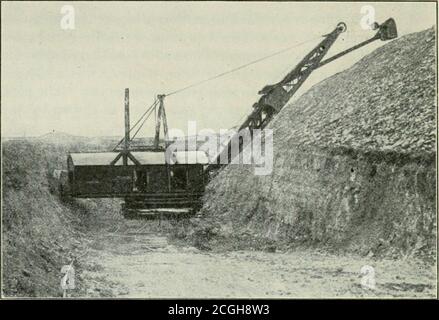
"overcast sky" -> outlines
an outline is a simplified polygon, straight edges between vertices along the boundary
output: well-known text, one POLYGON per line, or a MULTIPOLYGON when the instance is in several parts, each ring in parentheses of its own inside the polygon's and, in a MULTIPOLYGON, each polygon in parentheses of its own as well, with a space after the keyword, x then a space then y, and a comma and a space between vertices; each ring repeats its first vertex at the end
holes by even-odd
MULTIPOLYGON (((2 2, 1 102, 2 136, 40 135, 55 130, 77 135, 123 135, 123 102, 124 88, 130 87, 131 121, 135 121, 152 102, 156 94, 169 92, 293 45, 332 31, 338 22, 345 21, 349 30, 341 36, 328 55, 338 52, 372 36, 375 32, 362 29, 360 23, 362 16, 361 7, 366 4, 372 4, 376 10, 376 21, 382 22, 389 17, 395 18, 400 35, 423 30, 435 25, 435 3, 268 3, 263 2, 249 3, 212 2, 204 3, 161 3, 121 2, 95 3, 41 2, 37 3, 15 2, 2 2), (75 10, 75 30, 64 30, 60 28, 61 9, 64 4, 72 4, 75 10)), ((196 120, 198 129, 209 128, 216 130, 240 124, 259 97, 257 93, 263 86, 281 80, 320 40, 314 40, 287 52, 216 80, 167 98, 165 102, 169 127, 186 130, 187 120, 196 120)), ((341 71, 383 43, 376 42, 314 72, 300 93, 330 75, 341 71)), ((143 136, 152 135, 152 122, 142 132, 143 136)))

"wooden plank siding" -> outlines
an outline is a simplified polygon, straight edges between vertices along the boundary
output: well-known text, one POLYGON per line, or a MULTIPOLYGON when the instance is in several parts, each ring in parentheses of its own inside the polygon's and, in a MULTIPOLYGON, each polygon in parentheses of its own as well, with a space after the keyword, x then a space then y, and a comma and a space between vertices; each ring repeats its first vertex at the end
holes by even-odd
POLYGON ((169 193, 198 194, 204 191, 205 178, 202 164, 176 164, 172 165, 162 164, 158 165, 124 166, 98 165, 74 166, 73 163, 69 163, 69 183, 71 187, 72 196, 77 197, 133 197, 144 196, 150 194, 165 194, 169 193))

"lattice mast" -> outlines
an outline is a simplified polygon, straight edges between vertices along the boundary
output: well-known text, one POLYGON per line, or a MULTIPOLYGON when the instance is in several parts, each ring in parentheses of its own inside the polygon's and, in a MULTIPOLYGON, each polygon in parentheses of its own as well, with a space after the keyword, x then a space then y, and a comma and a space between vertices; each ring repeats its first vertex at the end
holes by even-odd
MULTIPOLYGON (((386 41, 397 37, 397 31, 395 21, 391 18, 380 25, 376 22, 372 27, 373 30, 378 30, 375 36, 333 56, 323 61, 323 59, 340 34, 346 31, 347 28, 345 22, 340 22, 331 33, 324 35, 324 39, 302 59, 296 67, 290 72, 279 82, 275 84, 266 86, 258 92, 263 96, 253 105, 253 111, 240 126, 238 131, 249 129, 251 135, 253 129, 263 129, 268 123, 288 102, 314 70, 345 55, 350 52, 366 45, 376 40, 386 41)), ((218 155, 214 164, 220 164, 220 159, 225 159, 225 155, 221 156, 226 151, 229 164, 231 160, 231 140, 223 151, 218 155)), ((240 152, 243 148, 243 140, 240 140, 240 152)))

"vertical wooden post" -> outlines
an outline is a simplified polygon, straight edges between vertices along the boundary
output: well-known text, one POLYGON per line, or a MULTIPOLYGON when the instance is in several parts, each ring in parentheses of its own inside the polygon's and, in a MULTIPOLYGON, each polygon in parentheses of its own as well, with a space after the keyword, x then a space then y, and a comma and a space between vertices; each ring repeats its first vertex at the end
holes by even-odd
POLYGON ((162 117, 164 133, 165 144, 165 148, 167 147, 166 143, 168 139, 168 128, 166 114, 164 105, 164 101, 163 101, 165 96, 161 94, 160 99, 162 111, 162 117))
POLYGON ((164 102, 163 102, 165 95, 158 95, 157 97, 159 101, 159 106, 157 119, 156 123, 154 145, 154 146, 157 150, 159 146, 159 140, 161 123, 163 120, 164 127, 165 139, 167 139, 168 131, 168 130, 164 108, 164 102))
POLYGON ((130 129, 129 108, 129 90, 127 87, 125 90, 125 131, 124 146, 123 161, 123 165, 127 165, 128 163, 129 142, 130 138, 130 129))
POLYGON ((159 106, 158 113, 156 121, 155 135, 154 142, 154 146, 157 150, 158 149, 159 143, 160 130, 161 122, 161 103, 160 101, 159 106))

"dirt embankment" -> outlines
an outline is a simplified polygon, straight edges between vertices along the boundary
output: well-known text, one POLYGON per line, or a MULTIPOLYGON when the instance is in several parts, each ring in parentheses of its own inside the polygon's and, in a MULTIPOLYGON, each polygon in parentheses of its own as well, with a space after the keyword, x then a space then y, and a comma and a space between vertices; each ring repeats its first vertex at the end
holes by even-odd
POLYGON ((190 236, 202 247, 210 239, 221 243, 234 239, 233 247, 244 249, 248 245, 269 251, 278 248, 302 246, 319 246, 338 251, 350 251, 365 255, 398 257, 409 256, 419 256, 429 259, 434 258, 436 221, 435 208, 435 168, 434 159, 404 159, 398 155, 396 160, 391 154, 387 160, 372 154, 335 153, 318 149, 296 147, 288 149, 286 160, 275 162, 272 176, 255 176, 251 168, 231 167, 224 171, 210 184, 205 197, 206 204, 202 210, 207 220, 198 222, 195 231, 189 231, 190 236), (226 201, 219 201, 219 191, 226 201))
MULTIPOLYGON (((61 201, 57 195, 50 192, 48 175, 56 168, 64 168, 68 150, 75 151, 83 149, 86 145, 79 143, 69 144, 49 143, 35 139, 31 141, 7 141, 2 144, 2 161, 3 169, 2 190, 3 196, 2 200, 3 234, 2 245, 3 257, 2 261, 3 291, 3 296, 37 296, 42 297, 47 296, 58 297, 63 295, 60 288, 61 272, 61 267, 68 264, 83 252, 84 241, 84 233, 87 229, 87 223, 90 218, 90 213, 102 209, 109 205, 115 210, 117 206, 97 201, 61 201)), ((82 286, 79 280, 77 286, 82 286)))
POLYGON ((176 236, 189 238, 200 247, 213 247, 217 242, 229 247, 255 247, 273 251, 277 247, 292 247, 300 245, 324 247, 335 251, 349 251, 367 255, 398 257, 417 256, 434 261, 436 249, 436 219, 435 196, 436 192, 435 147, 436 88, 435 83, 435 33, 433 29, 401 37, 379 48, 350 68, 321 82, 283 110, 269 125, 274 134, 274 169, 269 176, 255 176, 253 167, 229 165, 208 185, 203 210, 205 220, 195 220, 177 228, 176 236))
MULTIPOLYGON (((287 108, 270 124, 274 131, 274 167, 271 176, 255 176, 252 167, 228 166, 208 186, 202 211, 205 218, 175 222, 175 237, 191 240, 198 248, 257 249, 274 252, 284 247, 311 246, 340 251, 351 251, 372 257, 388 256, 395 257, 417 256, 430 260, 434 259, 436 222, 435 193, 435 85, 434 30, 428 30, 417 34, 406 36, 378 49, 345 72, 336 75, 316 86, 287 108)), ((66 151, 85 151, 91 147, 108 148, 99 141, 93 146, 86 141, 73 141, 71 146, 43 141, 7 141, 2 144, 3 178, 2 182, 3 238, 3 296, 60 296, 60 268, 86 253, 92 240, 94 245, 99 244, 102 238, 90 239, 86 235, 100 213, 116 213, 119 209, 118 201, 82 201, 60 202, 58 196, 50 193, 47 176, 52 169, 65 167, 66 151)), ((81 264, 77 268, 77 295, 84 296, 81 280, 81 264)), ((114 221, 110 219, 107 226, 99 223, 99 229, 108 227, 108 232, 113 231, 114 221)), ((211 263, 213 268, 221 259, 211 263)))

